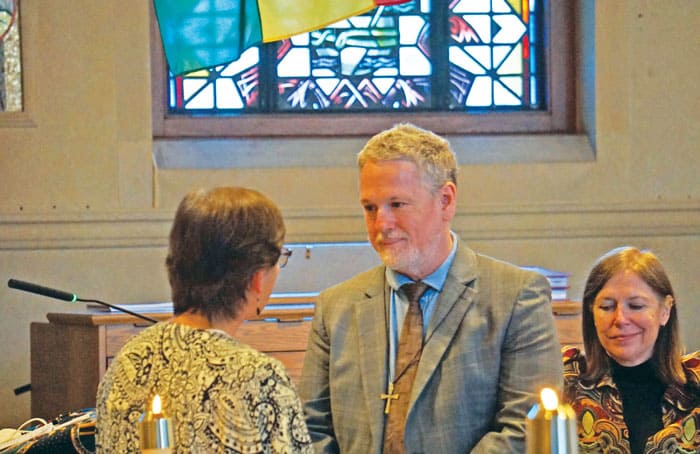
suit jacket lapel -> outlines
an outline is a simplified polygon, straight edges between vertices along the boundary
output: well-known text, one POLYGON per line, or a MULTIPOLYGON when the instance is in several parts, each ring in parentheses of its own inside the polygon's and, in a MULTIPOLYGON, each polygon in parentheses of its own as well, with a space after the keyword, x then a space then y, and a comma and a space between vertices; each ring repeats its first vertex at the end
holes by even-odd
POLYGON ((425 337, 426 341, 416 375, 412 391, 413 403, 418 398, 446 351, 473 301, 476 290, 468 284, 476 278, 476 254, 465 246, 460 243, 456 254, 433 313, 429 322, 425 337))
POLYGON ((387 361, 388 343, 387 330, 388 322, 386 309, 384 267, 378 267, 378 276, 373 279, 364 296, 355 306, 355 313, 358 336, 360 373, 366 406, 369 411, 369 423, 372 433, 372 438, 376 447, 380 452, 383 435, 384 415, 384 401, 380 399, 381 394, 386 392, 386 385, 388 365, 387 361))

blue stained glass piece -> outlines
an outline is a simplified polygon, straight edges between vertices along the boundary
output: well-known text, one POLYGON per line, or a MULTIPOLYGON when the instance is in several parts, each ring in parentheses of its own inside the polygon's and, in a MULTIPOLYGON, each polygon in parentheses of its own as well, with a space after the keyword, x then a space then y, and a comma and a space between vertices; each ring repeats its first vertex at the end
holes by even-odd
POLYGON ((169 92, 169 106, 172 110, 176 107, 175 102, 176 104, 175 87, 175 82, 174 78, 170 77, 169 78, 168 88, 169 92))

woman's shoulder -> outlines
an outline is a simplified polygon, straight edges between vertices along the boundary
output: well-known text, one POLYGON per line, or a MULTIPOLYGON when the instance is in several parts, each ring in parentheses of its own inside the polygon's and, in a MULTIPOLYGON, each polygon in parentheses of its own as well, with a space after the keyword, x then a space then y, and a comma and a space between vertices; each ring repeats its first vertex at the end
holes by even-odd
POLYGON ((169 330, 170 322, 159 322, 145 328, 128 339, 120 349, 117 356, 127 355, 144 355, 151 354, 156 348, 155 346, 161 341, 166 331, 169 330))
POLYGON ((585 357, 584 353, 580 348, 572 346, 564 346, 561 348, 562 360, 565 367, 568 365, 572 365, 576 363, 585 363, 585 357))
POLYGON ((223 333, 213 333, 218 335, 216 341, 215 351, 221 355, 223 361, 228 363, 238 370, 242 367, 252 367, 256 369, 269 371, 269 373, 277 376, 285 381, 289 381, 288 375, 285 367, 279 360, 223 333))
POLYGON ((689 380, 693 380, 697 387, 700 388, 700 350, 694 352, 683 355, 681 359, 682 363, 682 366, 686 373, 686 375, 689 380))
POLYGON ((700 350, 694 352, 688 353, 682 356, 682 362, 686 368, 696 369, 700 368, 700 350))
MULTIPOLYGON (((160 323, 148 329, 147 337, 151 340, 156 337, 166 355, 180 358, 188 357, 190 364, 203 363, 207 365, 217 364, 221 367, 231 367, 238 368, 243 366, 266 367, 273 369, 277 372, 280 368, 284 370, 282 364, 277 360, 230 336, 222 331, 216 330, 193 328, 185 325, 174 323, 160 323)), ((146 330, 141 333, 146 335, 146 330)))
POLYGON ((585 357, 583 353, 579 348, 571 346, 563 346, 561 349, 563 365, 563 377, 564 381, 563 396, 564 400, 569 403, 575 400, 578 393, 578 389, 580 385, 580 376, 582 369, 585 370, 585 357))

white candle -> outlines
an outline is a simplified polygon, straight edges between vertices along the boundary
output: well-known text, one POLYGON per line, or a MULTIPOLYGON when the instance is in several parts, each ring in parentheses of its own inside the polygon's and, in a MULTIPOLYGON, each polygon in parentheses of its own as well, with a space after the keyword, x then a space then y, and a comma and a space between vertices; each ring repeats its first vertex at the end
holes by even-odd
POLYGON ((544 388, 540 395, 540 402, 534 405, 527 416, 526 427, 527 454, 578 454, 578 448, 575 413, 569 405, 560 404, 557 394, 552 388, 544 388))
POLYGON ((172 420, 166 416, 162 410, 161 397, 156 394, 153 399, 150 409, 145 412, 141 417, 139 421, 140 437, 141 453, 156 454, 171 454, 174 443, 174 439, 172 429, 172 420))

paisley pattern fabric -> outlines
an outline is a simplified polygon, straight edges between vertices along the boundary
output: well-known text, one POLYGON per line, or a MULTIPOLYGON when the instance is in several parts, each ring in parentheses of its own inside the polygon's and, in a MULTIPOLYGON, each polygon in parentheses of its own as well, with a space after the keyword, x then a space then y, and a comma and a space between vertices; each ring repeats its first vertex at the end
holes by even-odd
MULTIPOLYGON (((578 418, 578 433, 580 453, 598 453, 625 454, 630 453, 629 433, 623 417, 622 400, 618 389, 610 376, 606 375, 596 382, 585 382, 578 377, 586 368, 585 356, 578 348, 563 348, 563 353, 565 386, 563 399, 572 406, 578 418)), ((648 438, 644 450, 644 454, 700 454, 700 351, 683 356, 683 367, 686 373, 687 383, 685 387, 672 386, 666 389, 662 403, 662 419, 664 428, 648 438)))
POLYGON ((98 388, 96 452, 115 453, 139 452, 138 420, 157 393, 162 399, 163 411, 172 421, 177 453, 312 453, 311 441, 305 424, 303 410, 290 379, 281 363, 237 341, 221 331, 196 329, 168 322, 162 322, 146 329, 128 341, 111 364, 98 388))

